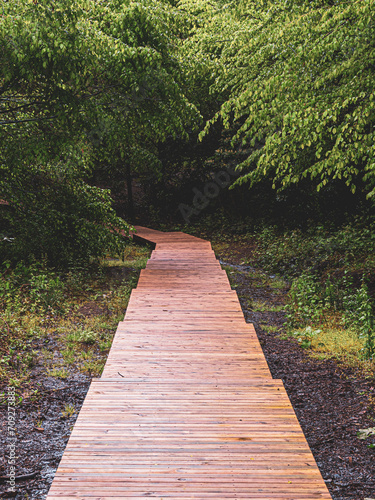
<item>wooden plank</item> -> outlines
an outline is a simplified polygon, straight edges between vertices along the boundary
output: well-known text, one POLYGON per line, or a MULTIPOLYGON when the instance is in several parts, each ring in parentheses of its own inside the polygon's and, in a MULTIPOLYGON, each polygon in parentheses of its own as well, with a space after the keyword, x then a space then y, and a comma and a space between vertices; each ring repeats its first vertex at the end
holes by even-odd
POLYGON ((48 500, 97 499, 115 500, 147 497, 163 499, 273 499, 306 500, 331 498, 314 460, 281 381, 272 379, 253 325, 246 323, 235 291, 231 290, 227 276, 216 259, 209 242, 183 233, 165 233, 138 227, 137 238, 154 243, 156 247, 130 298, 124 321, 120 322, 101 378, 93 380, 71 435, 48 496, 48 500))

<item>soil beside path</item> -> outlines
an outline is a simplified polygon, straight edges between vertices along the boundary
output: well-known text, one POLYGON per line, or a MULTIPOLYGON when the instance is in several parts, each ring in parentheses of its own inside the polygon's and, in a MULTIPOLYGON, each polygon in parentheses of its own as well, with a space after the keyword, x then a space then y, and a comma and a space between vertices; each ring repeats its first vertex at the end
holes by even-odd
POLYGON ((285 313, 283 309, 287 292, 289 287, 275 276, 268 276, 260 270, 245 264, 244 248, 231 244, 228 251, 216 252, 230 279, 233 288, 237 291, 246 320, 254 324, 273 377, 282 379, 307 440, 324 479, 334 500, 375 500, 375 449, 369 449, 368 444, 375 442, 373 438, 362 441, 357 438, 357 430, 375 427, 375 379, 359 378, 354 369, 342 366, 333 359, 321 360, 311 357, 309 351, 302 349, 296 340, 285 337, 285 313))

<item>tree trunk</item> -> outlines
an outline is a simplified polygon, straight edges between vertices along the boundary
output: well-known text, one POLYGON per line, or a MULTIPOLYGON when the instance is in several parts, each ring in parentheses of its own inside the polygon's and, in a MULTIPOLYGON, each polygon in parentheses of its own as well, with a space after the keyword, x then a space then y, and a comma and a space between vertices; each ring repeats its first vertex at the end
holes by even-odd
POLYGON ((128 202, 127 205, 127 216, 128 222, 133 223, 135 214, 134 213, 133 189, 132 184, 131 168, 129 163, 127 163, 126 166, 126 177, 128 202))

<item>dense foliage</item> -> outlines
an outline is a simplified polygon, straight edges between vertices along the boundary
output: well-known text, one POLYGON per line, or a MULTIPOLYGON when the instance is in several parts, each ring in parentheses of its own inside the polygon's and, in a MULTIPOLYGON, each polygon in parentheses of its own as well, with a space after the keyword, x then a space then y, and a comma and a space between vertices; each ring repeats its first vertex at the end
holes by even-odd
POLYGON ((50 260, 66 262, 72 256, 87 259, 122 244, 118 231, 127 233, 129 226, 112 211, 110 192, 91 185, 89 181, 94 161, 101 158, 108 163, 120 163, 129 168, 151 154, 156 142, 161 141, 170 135, 184 135, 199 117, 197 109, 186 100, 182 88, 182 71, 175 54, 176 46, 173 40, 179 32, 180 19, 169 4, 158 2, 109 1, 104 3, 87 0, 76 2, 69 0, 4 2, 0 26, 0 48, 2 55, 0 70, 0 198, 6 199, 13 209, 10 213, 13 241, 2 241, 3 250, 10 256, 47 255, 50 260))
MULTIPOLYGON (((375 359, 375 316, 373 307, 375 259, 375 244, 374 219, 359 217, 351 222, 330 230, 321 226, 315 226, 305 232, 300 230, 282 231, 275 227, 269 227, 257 232, 256 237, 259 245, 255 255, 256 262, 269 272, 282 274, 291 281, 287 312, 287 328, 300 339, 302 347, 309 348, 313 345, 319 350, 326 341, 321 338, 325 335, 333 336, 332 343, 338 345, 344 337, 349 342, 353 342, 353 349, 359 338, 361 346, 360 357, 367 359, 375 359)), ((342 354, 349 354, 351 347, 346 343, 342 354)))
POLYGON ((211 124, 220 119, 225 127, 234 126, 233 145, 248 150, 247 158, 240 164, 241 176, 236 183, 247 182, 251 185, 263 179, 270 179, 276 188, 282 189, 306 178, 318 189, 335 179, 343 179, 353 192, 364 181, 364 190, 370 196, 375 195, 375 95, 374 91, 375 65, 375 2, 371 0, 360 0, 349 2, 345 0, 283 1, 238 1, 229 3, 182 0, 181 5, 195 15, 196 22, 193 28, 193 36, 185 43, 185 50, 200 61, 206 61, 212 72, 211 92, 220 98, 222 106, 208 123, 204 133, 208 131, 211 124))

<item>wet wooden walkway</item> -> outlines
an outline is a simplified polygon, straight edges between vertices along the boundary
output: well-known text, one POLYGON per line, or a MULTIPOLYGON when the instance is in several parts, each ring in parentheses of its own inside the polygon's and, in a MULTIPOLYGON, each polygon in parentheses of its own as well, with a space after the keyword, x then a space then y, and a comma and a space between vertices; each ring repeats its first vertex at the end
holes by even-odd
POLYGON ((156 248, 141 274, 137 288, 132 293, 124 321, 120 323, 101 378, 93 381, 81 410, 49 493, 47 500, 149 498, 168 499, 331 499, 302 432, 281 380, 272 379, 253 326, 245 322, 235 291, 231 290, 226 274, 216 259, 209 242, 181 233, 163 233, 139 227, 137 237, 156 243, 156 248))

